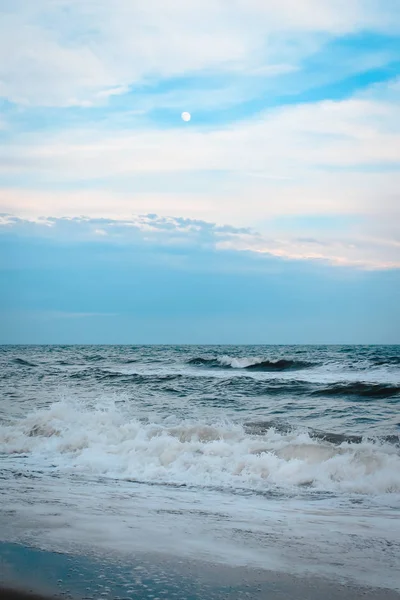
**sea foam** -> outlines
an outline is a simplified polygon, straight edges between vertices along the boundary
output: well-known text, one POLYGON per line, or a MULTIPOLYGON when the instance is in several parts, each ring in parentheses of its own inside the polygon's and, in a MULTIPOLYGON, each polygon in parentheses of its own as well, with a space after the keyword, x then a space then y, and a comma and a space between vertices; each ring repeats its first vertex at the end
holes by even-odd
POLYGON ((88 407, 78 403, 65 401, 53 404, 47 409, 39 410, 10 424, 0 426, 0 452, 4 455, 20 456, 26 469, 50 469, 56 472, 73 472, 154 483, 250 490, 267 493, 273 490, 298 493, 305 489, 345 494, 382 494, 400 491, 400 457, 397 446, 382 442, 363 440, 359 443, 344 442, 337 444, 313 437, 305 430, 278 431, 272 427, 258 434, 250 433, 245 426, 229 422, 199 422, 192 420, 161 419, 156 416, 145 422, 137 419, 112 403, 99 407, 88 407))

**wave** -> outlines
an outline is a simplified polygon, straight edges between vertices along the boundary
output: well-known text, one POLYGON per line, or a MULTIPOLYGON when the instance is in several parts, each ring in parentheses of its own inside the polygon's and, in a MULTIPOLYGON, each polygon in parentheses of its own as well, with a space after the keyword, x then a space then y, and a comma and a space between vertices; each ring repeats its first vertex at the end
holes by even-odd
POLYGON ((375 359, 373 360, 374 364, 378 366, 391 365, 400 365, 400 356, 393 355, 395 356, 390 356, 382 358, 375 359))
POLYGON ((14 359, 13 360, 14 364, 17 364, 21 366, 36 367, 38 366, 34 363, 33 363, 21 358, 16 358, 14 359))
MULTIPOLYGON (((293 379, 294 380, 284 379, 276 379, 260 380, 244 376, 239 378, 238 377, 221 380, 214 384, 214 389, 230 391, 233 393, 239 393, 246 398, 254 396, 275 396, 292 394, 299 395, 304 395, 310 393, 316 385, 311 382, 293 379)), ((210 381, 213 382, 212 378, 210 381)))
MULTIPOLYGON (((365 436, 351 434, 328 432, 313 429, 309 429, 308 434, 311 438, 336 445, 340 445, 345 443, 350 444, 360 444, 366 439, 365 436)), ((249 433, 259 435, 263 435, 271 429, 275 429, 281 433, 286 433, 293 432, 293 427, 287 423, 283 423, 278 421, 258 421, 254 422, 247 422, 244 424, 245 430, 249 433)), ((400 435, 387 435, 376 438, 378 442, 390 444, 400 447, 400 435)))
POLYGON ((275 427, 267 427, 256 433, 241 425, 228 422, 164 421, 142 422, 132 417, 114 404, 91 408, 69 402, 61 402, 27 416, 20 420, 0 427, 0 453, 21 455, 27 467, 40 469, 47 467, 58 473, 69 472, 153 483, 244 489, 268 493, 275 490, 284 493, 300 493, 302 488, 339 494, 382 494, 400 491, 400 457, 398 448, 381 440, 351 439, 329 439, 329 434, 317 436, 309 432, 291 429, 279 430, 275 427))
POLYGON ((100 380, 107 379, 113 379, 121 377, 123 374, 118 372, 105 370, 98 368, 90 368, 90 367, 68 374, 69 379, 77 379, 81 380, 94 379, 100 380))
POLYGON ((104 385, 119 386, 139 385, 149 386, 156 391, 186 395, 192 392, 200 393, 200 399, 204 401, 204 394, 220 395, 219 400, 222 404, 228 403, 239 396, 246 399, 252 396, 277 396, 290 394, 303 396, 313 391, 314 385, 304 381, 276 379, 265 381, 260 381, 249 376, 223 378, 212 376, 207 376, 204 372, 201 377, 194 377, 187 373, 126 373, 104 369, 94 368, 88 368, 72 373, 66 374, 64 378, 81 381, 95 381, 104 385), (168 384, 175 381, 178 385, 172 389, 168 384))
POLYGON ((281 371, 305 369, 315 366, 315 364, 309 362, 287 359, 268 360, 250 357, 244 357, 240 358, 225 356, 207 359, 209 358, 196 357, 189 360, 188 364, 196 366, 204 366, 214 368, 229 367, 235 369, 243 369, 255 371, 281 371))
POLYGON ((310 368, 315 364, 302 361, 298 361, 285 359, 280 359, 275 361, 263 361, 244 367, 249 370, 277 371, 298 370, 310 368))
POLYGON ((105 358, 105 357, 99 354, 91 354, 93 355, 88 355, 84 356, 84 360, 92 363, 93 362, 99 362, 104 360, 105 358))
POLYGON ((322 389, 312 392, 312 395, 327 396, 335 396, 339 395, 350 396, 368 397, 373 398, 388 398, 398 396, 400 395, 400 386, 393 384, 377 383, 355 382, 349 383, 334 383, 322 389))
POLYGON ((123 372, 97 368, 87 368, 68 375, 69 379, 88 380, 93 379, 97 381, 109 382, 116 381, 119 383, 145 383, 149 382, 156 383, 161 383, 181 378, 184 375, 178 374, 153 374, 131 373, 123 373, 123 372))
MULTIPOLYGON (((84 359, 79 360, 79 357, 75 359, 65 360, 60 360, 56 361, 56 365, 69 366, 73 366, 82 365, 82 362, 94 363, 99 362, 106 360, 106 358, 100 355, 92 355, 94 356, 84 357, 84 359)), ((119 361, 119 364, 126 365, 136 363, 140 361, 137 359, 128 359, 119 361)))

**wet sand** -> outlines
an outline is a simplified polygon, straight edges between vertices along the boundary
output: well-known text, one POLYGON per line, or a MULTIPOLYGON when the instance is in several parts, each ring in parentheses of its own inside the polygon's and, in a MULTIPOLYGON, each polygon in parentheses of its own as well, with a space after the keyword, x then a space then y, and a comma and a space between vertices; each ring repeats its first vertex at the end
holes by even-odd
POLYGON ((48 597, 43 596, 28 592, 19 591, 5 588, 0 588, 0 598, 4 600, 48 600, 48 597))
POLYGON ((199 561, 185 561, 154 554, 135 555, 129 558, 74 555, 44 551, 16 544, 0 543, 0 600, 33 600, 57 598, 80 600, 229 600, 330 600, 400 600, 400 592, 387 589, 356 586, 348 582, 306 576, 302 577, 259 569, 211 564, 199 561))

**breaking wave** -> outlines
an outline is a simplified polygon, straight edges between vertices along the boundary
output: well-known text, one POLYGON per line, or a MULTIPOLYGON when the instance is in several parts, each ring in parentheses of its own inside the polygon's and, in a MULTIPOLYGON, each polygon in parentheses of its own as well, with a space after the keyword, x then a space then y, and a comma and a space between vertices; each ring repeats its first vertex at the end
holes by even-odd
POLYGON ((229 367, 235 369, 244 369, 256 371, 279 371, 296 370, 308 368, 315 366, 313 363, 286 359, 268 360, 247 357, 239 358, 224 356, 209 359, 208 358, 196 357, 189 360, 187 364, 198 366, 204 366, 214 368, 229 367))
POLYGON ((91 408, 69 402, 60 402, 0 428, 0 453, 21 455, 30 467, 49 468, 57 472, 64 471, 147 482, 207 487, 212 486, 267 492, 277 490, 287 493, 299 493, 303 488, 334 493, 376 494, 400 492, 400 456, 397 447, 382 440, 372 440, 296 430, 288 428, 279 430, 272 423, 240 425, 228 422, 210 423, 185 420, 171 422, 171 419, 144 422, 133 418, 113 404, 91 408))

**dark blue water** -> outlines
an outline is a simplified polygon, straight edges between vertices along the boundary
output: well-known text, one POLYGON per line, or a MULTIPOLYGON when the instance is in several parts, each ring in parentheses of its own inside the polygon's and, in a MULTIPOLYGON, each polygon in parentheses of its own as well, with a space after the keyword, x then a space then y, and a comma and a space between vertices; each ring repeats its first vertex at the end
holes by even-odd
POLYGON ((65 399, 78 399, 95 405, 107 399, 133 406, 135 417, 144 418, 149 412, 164 416, 204 418, 213 420, 227 418, 240 423, 251 421, 271 421, 277 429, 290 426, 312 428, 341 435, 382 436, 399 436, 400 430, 398 408, 400 401, 400 346, 394 346, 250 346, 222 347, 186 346, 180 347, 76 346, 0 347, 1 393, 0 417, 6 420, 14 414, 34 410, 65 399))

